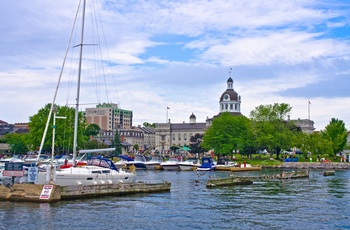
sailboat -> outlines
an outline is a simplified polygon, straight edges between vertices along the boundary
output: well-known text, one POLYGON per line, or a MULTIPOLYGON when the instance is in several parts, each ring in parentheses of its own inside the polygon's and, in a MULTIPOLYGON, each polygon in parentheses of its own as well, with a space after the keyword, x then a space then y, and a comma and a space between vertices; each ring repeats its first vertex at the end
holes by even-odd
MULTIPOLYGON (((37 174, 37 181, 34 183, 41 184, 56 184, 61 186, 82 185, 82 186, 87 185, 115 184, 120 183, 131 183, 135 181, 135 173, 127 172, 122 169, 118 169, 110 159, 101 157, 96 157, 89 160, 86 165, 77 167, 76 165, 77 151, 78 115, 79 111, 80 84, 83 46, 85 12, 86 0, 83 0, 82 13, 82 21, 81 40, 79 45, 80 47, 80 53, 78 75, 77 93, 75 111, 74 135, 73 148, 73 166, 71 167, 62 169, 54 166, 53 163, 43 171, 37 174)), ((41 145, 39 150, 38 159, 39 159, 47 130, 48 124, 52 113, 55 113, 53 108, 58 89, 56 87, 56 93, 54 97, 49 116, 45 129, 41 145)), ((51 162, 53 162, 54 152, 55 121, 55 116, 54 118, 52 145, 52 158, 51 162)), ((111 151, 116 149, 110 147, 109 149, 105 149, 105 151, 111 151)), ((95 150, 85 150, 85 152, 90 152, 95 150)), ((98 151, 104 151, 99 149, 98 151)))

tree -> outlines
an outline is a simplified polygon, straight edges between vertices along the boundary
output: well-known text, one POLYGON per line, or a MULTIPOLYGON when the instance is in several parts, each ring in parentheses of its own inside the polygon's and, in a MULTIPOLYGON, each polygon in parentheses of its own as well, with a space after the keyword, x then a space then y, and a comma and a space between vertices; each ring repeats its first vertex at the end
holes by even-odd
POLYGON ((251 111, 250 116, 253 122, 253 130, 254 134, 255 146, 259 149, 267 149, 271 154, 274 150, 276 153, 276 158, 279 158, 279 154, 281 149, 291 148, 291 143, 292 137, 296 128, 294 124, 285 120, 286 116, 290 113, 292 108, 289 104, 283 103, 276 103, 272 105, 261 105, 255 108, 255 110, 251 111))
POLYGON ((85 128, 84 134, 89 137, 91 136, 95 136, 98 135, 101 129, 99 126, 100 125, 94 124, 89 124, 88 126, 87 124, 86 130, 85 128))
POLYGON ((156 128, 156 123, 152 123, 152 124, 148 122, 144 122, 143 125, 145 127, 149 127, 156 128))
POLYGON ((345 127, 345 123, 341 120, 336 119, 332 118, 330 122, 325 128, 325 129, 322 133, 323 137, 330 141, 332 143, 333 153, 334 155, 339 152, 343 150, 347 143, 347 131, 345 127))
MULTIPOLYGON (((57 116, 63 116, 67 119, 56 119, 55 138, 55 145, 58 149, 58 151, 64 151, 71 152, 73 147, 74 120, 75 114, 75 109, 67 106, 60 106, 56 105, 56 112, 57 116)), ((47 104, 42 108, 34 115, 29 118, 29 124, 30 129, 29 138, 29 142, 32 149, 38 149, 41 143, 49 113, 52 104, 47 104)), ((84 146, 84 143, 89 139, 84 135, 84 132, 86 125, 83 113, 80 112, 78 116, 78 146, 84 146)), ((51 116, 51 120, 49 124, 48 131, 45 138, 43 149, 43 151, 46 151, 50 152, 52 147, 52 135, 50 135, 52 132, 53 116, 51 116)))
POLYGON ((204 134, 202 144, 203 148, 209 150, 214 148, 215 152, 224 155, 232 155, 233 150, 242 149, 244 146, 249 144, 251 136, 251 131, 250 120, 243 116, 234 116, 228 112, 223 112, 220 116, 215 118, 212 124, 204 134))
POLYGON ((113 153, 111 154, 118 155, 122 154, 122 148, 121 139, 118 131, 116 131, 113 139, 112 144, 111 146, 115 148, 115 151, 111 152, 113 153))
POLYGON ((10 150, 12 153, 23 154, 27 153, 29 150, 28 146, 26 142, 26 135, 28 134, 18 134, 15 133, 11 134, 6 134, 5 138, 10 147, 10 150))
POLYGON ((193 153, 200 153, 204 152, 204 148, 201 145, 201 144, 203 140, 203 134, 196 133, 195 135, 190 137, 190 150, 191 148, 190 152, 193 153))

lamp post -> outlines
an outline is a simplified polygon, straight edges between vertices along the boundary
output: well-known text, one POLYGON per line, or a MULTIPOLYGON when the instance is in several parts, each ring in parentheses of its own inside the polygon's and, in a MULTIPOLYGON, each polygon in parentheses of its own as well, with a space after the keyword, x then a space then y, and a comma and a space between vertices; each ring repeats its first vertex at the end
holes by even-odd
POLYGON ((58 116, 56 116, 57 110, 56 106, 55 108, 54 106, 53 111, 54 116, 53 118, 52 135, 52 152, 51 159, 50 176, 50 184, 54 184, 53 181, 53 175, 54 165, 53 167, 54 155, 55 134, 56 122, 56 118, 59 119, 66 119, 66 117, 58 116))

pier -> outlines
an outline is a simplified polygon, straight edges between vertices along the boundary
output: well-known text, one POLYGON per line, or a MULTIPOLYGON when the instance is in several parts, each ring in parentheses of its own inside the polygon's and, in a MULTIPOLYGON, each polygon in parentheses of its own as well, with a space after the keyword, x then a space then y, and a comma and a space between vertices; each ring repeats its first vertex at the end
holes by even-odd
POLYGON ((171 187, 171 183, 165 181, 158 183, 144 182, 129 183, 111 184, 95 185, 81 186, 83 185, 75 186, 44 185, 28 184, 15 184, 10 188, 0 185, 0 201, 32 202, 37 203, 52 203, 64 200, 81 199, 94 197, 111 196, 120 196, 132 194, 166 192, 170 192, 171 187))

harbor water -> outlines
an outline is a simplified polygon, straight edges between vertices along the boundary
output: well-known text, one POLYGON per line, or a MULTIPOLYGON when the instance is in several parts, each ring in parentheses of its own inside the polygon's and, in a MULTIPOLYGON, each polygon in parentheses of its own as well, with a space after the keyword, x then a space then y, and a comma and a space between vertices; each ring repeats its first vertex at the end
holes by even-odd
MULTIPOLYGON (((337 170, 334 176, 323 177, 322 170, 311 170, 309 179, 295 179, 281 180, 275 179, 254 181, 253 185, 206 188, 206 181, 210 178, 229 177, 231 172, 201 172, 137 171, 138 180, 158 182, 165 180, 171 182, 171 192, 131 195, 119 197, 106 197, 89 199, 62 201, 52 204, 21 203, 13 202, 0 202, 0 229, 106 229, 232 229, 350 229, 350 170, 337 170)), ((264 169, 259 172, 239 172, 234 174, 238 176, 253 176, 259 174, 272 174, 280 172, 270 169, 264 169)))

